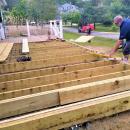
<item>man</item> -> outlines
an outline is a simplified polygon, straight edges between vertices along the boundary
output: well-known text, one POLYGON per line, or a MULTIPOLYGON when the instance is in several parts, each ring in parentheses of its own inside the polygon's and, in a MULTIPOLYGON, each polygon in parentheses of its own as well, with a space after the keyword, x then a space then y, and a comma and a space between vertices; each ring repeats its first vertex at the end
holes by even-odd
POLYGON ((123 19, 123 17, 119 15, 120 16, 116 16, 114 19, 115 26, 116 24, 119 28, 120 26, 120 34, 119 38, 116 43, 114 47, 110 53, 109 56, 111 57, 118 49, 120 45, 122 45, 123 53, 124 56, 123 61, 126 62, 128 61, 128 57, 130 53, 130 19, 123 19))

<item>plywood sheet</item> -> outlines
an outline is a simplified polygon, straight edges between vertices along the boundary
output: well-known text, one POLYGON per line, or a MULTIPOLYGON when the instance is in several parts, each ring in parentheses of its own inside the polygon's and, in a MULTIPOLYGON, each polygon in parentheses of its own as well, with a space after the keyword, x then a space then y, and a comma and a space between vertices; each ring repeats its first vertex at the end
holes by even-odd
POLYGON ((87 42, 93 38, 95 37, 93 36, 80 36, 79 38, 74 41, 77 42, 87 42))

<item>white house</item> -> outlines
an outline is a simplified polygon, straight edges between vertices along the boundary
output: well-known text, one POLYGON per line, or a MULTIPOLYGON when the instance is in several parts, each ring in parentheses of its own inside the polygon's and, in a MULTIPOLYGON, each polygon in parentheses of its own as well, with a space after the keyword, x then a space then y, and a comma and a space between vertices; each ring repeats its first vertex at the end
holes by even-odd
POLYGON ((60 6, 59 7, 58 9, 60 13, 71 12, 79 11, 78 7, 74 5, 71 4, 71 3, 68 3, 64 4, 60 6))

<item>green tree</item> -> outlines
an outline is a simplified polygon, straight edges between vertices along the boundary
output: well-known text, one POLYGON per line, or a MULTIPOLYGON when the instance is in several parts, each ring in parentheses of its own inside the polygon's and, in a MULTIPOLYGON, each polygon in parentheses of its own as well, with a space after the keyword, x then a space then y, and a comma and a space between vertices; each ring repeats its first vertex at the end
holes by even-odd
POLYGON ((79 23, 79 18, 80 20, 81 15, 79 11, 77 11, 73 12, 63 13, 62 16, 63 21, 66 25, 67 22, 69 22, 71 23, 71 27, 74 23, 77 24, 79 23))
POLYGON ((20 0, 18 4, 12 8, 11 12, 11 16, 13 17, 16 24, 19 25, 17 24, 22 24, 25 20, 27 17, 27 11, 26 7, 27 3, 26 0, 20 0))
POLYGON ((51 0, 39 0, 35 1, 37 0, 32 0, 31 2, 30 0, 29 6, 30 4, 29 17, 37 22, 38 21, 40 21, 42 23, 43 21, 47 21, 55 18, 57 9, 56 6, 56 2, 51 0))

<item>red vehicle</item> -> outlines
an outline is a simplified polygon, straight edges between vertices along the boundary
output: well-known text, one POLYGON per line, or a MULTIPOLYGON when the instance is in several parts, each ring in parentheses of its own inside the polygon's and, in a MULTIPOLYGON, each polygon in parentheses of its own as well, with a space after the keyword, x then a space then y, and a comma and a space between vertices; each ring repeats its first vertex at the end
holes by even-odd
POLYGON ((86 16, 83 16, 80 20, 78 30, 79 33, 87 33, 89 35, 91 34, 91 30, 92 31, 95 29, 94 24, 90 23, 89 24, 86 16))

